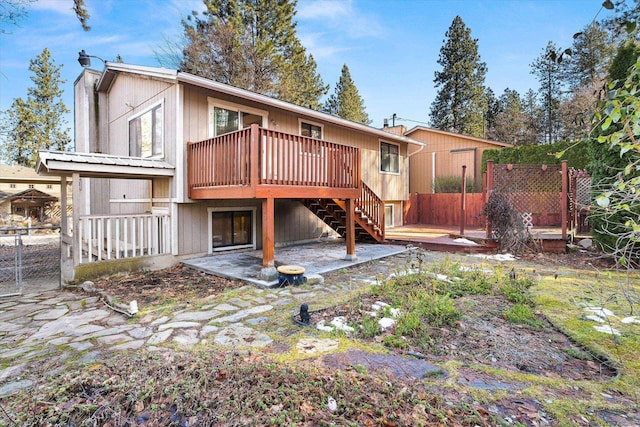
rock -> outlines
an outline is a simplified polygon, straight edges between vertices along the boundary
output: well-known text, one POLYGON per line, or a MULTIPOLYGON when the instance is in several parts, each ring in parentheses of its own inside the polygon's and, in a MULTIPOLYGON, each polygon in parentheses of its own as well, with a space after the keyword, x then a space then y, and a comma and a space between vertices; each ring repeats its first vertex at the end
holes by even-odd
POLYGON ((7 383, 7 384, 0 386, 0 397, 7 396, 29 387, 33 384, 33 381, 26 379, 18 381, 7 383))
POLYGON ((592 247, 593 245, 593 240, 588 238, 584 238, 586 239, 581 239, 578 243, 579 246, 585 249, 588 249, 592 247))
POLYGON ((88 293, 93 293, 98 291, 98 290, 94 283, 90 281, 86 281, 84 282, 83 282, 81 286, 80 286, 82 290, 88 293))
POLYGON ((599 326, 594 326, 594 330, 595 329, 599 332, 617 336, 621 335, 620 331, 610 326, 606 325, 603 325, 599 326))
POLYGON ((383 318, 378 321, 378 324, 382 330, 385 330, 390 328, 394 326, 396 322, 396 320, 395 319, 387 318, 383 318))
POLYGON ((311 354, 323 352, 328 352, 333 351, 337 349, 339 345, 339 341, 332 339, 308 338, 304 338, 299 341, 296 345, 297 351, 307 354, 311 354))
POLYGON ((323 276, 313 273, 315 274, 311 274, 305 275, 305 276, 307 280, 307 284, 310 285, 323 284, 324 280, 323 276))
POLYGON ((173 331, 173 329, 167 329, 167 330, 153 334, 147 341, 147 345, 151 345, 150 346, 158 344, 164 342, 170 336, 173 331))
POLYGON ((259 332, 240 324, 233 324, 219 331, 214 340, 214 343, 220 345, 236 347, 250 346, 253 347, 263 347, 274 342, 268 335, 259 332))
POLYGON ((209 320, 220 315, 222 312, 218 310, 209 310, 205 311, 184 312, 179 314, 174 317, 173 321, 200 321, 209 320))
POLYGON ((178 328, 183 329, 188 328, 192 328, 200 326, 200 324, 196 322, 180 321, 176 322, 173 322, 165 324, 159 326, 158 330, 163 331, 169 329, 174 329, 178 328))

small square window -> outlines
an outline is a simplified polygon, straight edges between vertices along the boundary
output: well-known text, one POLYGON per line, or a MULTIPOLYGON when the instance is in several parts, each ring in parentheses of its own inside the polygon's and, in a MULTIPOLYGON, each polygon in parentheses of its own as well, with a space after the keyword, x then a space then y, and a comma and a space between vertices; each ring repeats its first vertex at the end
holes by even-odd
POLYGON ((15 183, 11 183, 10 186, 11 189, 15 189, 16 188, 16 184, 15 183))
POLYGON ((382 142, 380 144, 380 168, 381 172, 399 173, 399 147, 398 145, 382 142))
POLYGON ((28 187, 30 189, 34 189, 34 187, 35 189, 34 184, 29 184, 28 187))
POLYGON ((322 139, 322 127, 317 125, 314 125, 309 123, 301 122, 300 126, 301 128, 301 135, 304 136, 313 138, 318 139, 322 139))
POLYGON ((47 189, 52 189, 53 188, 52 184, 47 184, 47 188, 46 186, 47 189))

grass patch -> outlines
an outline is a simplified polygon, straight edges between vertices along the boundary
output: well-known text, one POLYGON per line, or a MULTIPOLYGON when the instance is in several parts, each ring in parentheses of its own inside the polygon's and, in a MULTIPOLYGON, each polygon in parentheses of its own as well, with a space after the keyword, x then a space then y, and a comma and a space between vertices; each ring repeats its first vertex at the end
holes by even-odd
POLYGON ((518 303, 503 312, 504 317, 510 322, 517 324, 525 325, 534 330, 542 330, 542 322, 538 319, 533 311, 529 305, 522 303, 518 303))

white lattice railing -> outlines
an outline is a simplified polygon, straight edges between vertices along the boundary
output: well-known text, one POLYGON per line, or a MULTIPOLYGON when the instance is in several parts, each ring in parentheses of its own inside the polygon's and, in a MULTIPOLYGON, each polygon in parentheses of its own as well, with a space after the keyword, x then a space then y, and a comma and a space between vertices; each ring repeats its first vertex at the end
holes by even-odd
POLYGON ((136 214, 134 215, 95 215, 81 216, 78 224, 76 237, 79 244, 79 263, 86 262, 117 259, 149 255, 168 254, 171 250, 170 216, 166 214, 136 214))

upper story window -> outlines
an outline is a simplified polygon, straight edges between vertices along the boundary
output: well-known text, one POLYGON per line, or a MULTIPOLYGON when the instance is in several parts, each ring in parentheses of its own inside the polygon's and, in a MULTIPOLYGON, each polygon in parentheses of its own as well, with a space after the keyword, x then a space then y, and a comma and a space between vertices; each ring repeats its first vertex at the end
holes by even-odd
POLYGON ((399 173, 399 146, 397 145, 384 142, 380 142, 380 172, 399 173))
POLYGON ((16 188, 16 184, 12 183, 11 182, 10 187, 11 189, 15 189, 16 188))
POLYGON ((52 184, 47 184, 47 189, 52 189, 53 188, 52 184))
POLYGON ((135 157, 163 157, 163 104, 161 103, 152 107, 129 121, 129 155, 135 157))
POLYGON ((209 98, 209 137, 219 136, 227 133, 243 129, 257 123, 260 127, 265 125, 267 113, 265 111, 254 109, 243 106, 222 102, 209 98))
POLYGON ((310 123, 301 121, 300 124, 300 134, 303 136, 309 137, 317 139, 322 139, 322 126, 320 125, 310 123))
POLYGON ((30 189, 34 189, 35 188, 34 184, 29 184, 28 187, 30 189))

